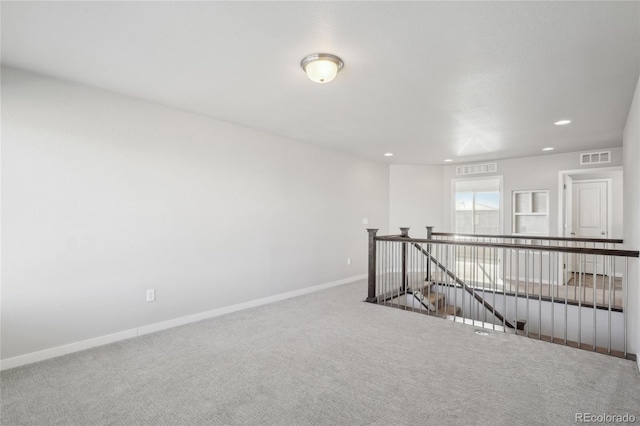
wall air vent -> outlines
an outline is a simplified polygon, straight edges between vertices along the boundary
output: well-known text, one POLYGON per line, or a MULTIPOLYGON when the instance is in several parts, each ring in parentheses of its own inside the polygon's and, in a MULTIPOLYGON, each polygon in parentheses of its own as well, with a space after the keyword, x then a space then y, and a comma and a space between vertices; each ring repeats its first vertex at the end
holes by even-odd
POLYGON ((456 175, 468 175, 488 173, 493 173, 497 172, 497 163, 482 163, 484 164, 462 165, 456 167, 456 175))
POLYGON ((580 153, 580 164, 583 165, 599 164, 604 163, 611 163, 611 151, 604 151, 600 152, 580 153))

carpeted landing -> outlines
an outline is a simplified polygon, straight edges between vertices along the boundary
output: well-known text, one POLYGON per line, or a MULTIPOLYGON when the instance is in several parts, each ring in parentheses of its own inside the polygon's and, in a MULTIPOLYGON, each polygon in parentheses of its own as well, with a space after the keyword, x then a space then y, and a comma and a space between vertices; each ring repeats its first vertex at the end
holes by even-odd
POLYGON ((436 318, 362 302, 366 293, 366 282, 360 282, 136 338, 3 372, 1 376, 1 424, 66 425, 366 425, 573 424, 576 413, 615 414, 631 413, 640 419, 640 377, 634 362, 492 331, 485 336, 474 333, 474 328, 436 318))

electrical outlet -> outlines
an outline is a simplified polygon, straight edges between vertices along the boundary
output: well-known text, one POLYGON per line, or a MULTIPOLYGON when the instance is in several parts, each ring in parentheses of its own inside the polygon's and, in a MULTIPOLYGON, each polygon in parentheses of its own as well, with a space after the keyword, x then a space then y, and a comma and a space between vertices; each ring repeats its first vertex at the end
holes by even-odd
POLYGON ((368 218, 363 218, 362 221, 363 225, 368 225, 369 221, 368 222, 368 218))
POLYGON ((347 265, 351 265, 351 258, 347 258, 347 265))
POLYGON ((155 293, 155 289, 148 289, 146 293, 146 300, 147 302, 151 302, 155 301, 155 297, 156 297, 155 293))

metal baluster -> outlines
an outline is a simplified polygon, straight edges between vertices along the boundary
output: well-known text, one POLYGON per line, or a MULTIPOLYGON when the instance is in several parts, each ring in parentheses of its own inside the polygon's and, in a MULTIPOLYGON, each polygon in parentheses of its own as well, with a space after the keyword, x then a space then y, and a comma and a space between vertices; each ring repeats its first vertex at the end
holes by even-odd
POLYGON ((386 303, 386 289, 388 285, 388 274, 389 264, 388 266, 389 258, 389 242, 384 240, 383 244, 384 250, 384 254, 382 259, 383 265, 383 274, 382 293, 381 302, 382 304, 386 303))
POLYGON ((376 270, 375 274, 376 278, 376 284, 374 296, 376 297, 376 303, 379 303, 379 293, 381 282, 381 254, 382 256, 381 250, 382 242, 378 241, 373 241, 376 246, 376 270))
POLYGON ((380 252, 379 250, 380 259, 379 263, 380 263, 381 276, 380 277, 379 284, 377 287, 378 295, 377 299, 377 303, 380 304, 384 296, 384 291, 385 269, 385 263, 384 265, 386 255, 385 252, 385 247, 386 241, 380 241, 380 252))
MULTIPOLYGON (((431 281, 433 277, 433 272, 432 270, 428 268, 429 274, 429 284, 427 288, 427 296, 426 303, 428 307, 427 310, 427 314, 431 316, 431 285, 433 281, 431 281)), ((426 248, 428 255, 427 259, 430 264, 431 261, 431 252, 433 245, 432 245, 427 244, 426 248)))
MULTIPOLYGON (((434 253, 434 257, 439 260, 438 251, 438 245, 428 244, 427 249, 429 253, 429 257, 427 257, 427 261, 431 264, 431 253, 434 253)), ((428 289, 430 295, 431 293, 431 289, 433 285, 435 288, 437 292, 437 287, 434 286, 434 285, 435 281, 436 283, 435 275, 433 270, 430 270, 429 276, 430 282, 429 280, 428 289)), ((435 313, 437 314, 438 312, 438 308, 436 304, 436 309, 435 313)), ((429 300, 431 300, 431 297, 429 297, 429 300)))
MULTIPOLYGON (((567 334, 568 312, 568 282, 564 284, 564 262, 563 265, 563 277, 562 277, 564 288, 565 297, 564 304, 564 345, 567 345, 567 334)), ((564 256, 563 258, 563 262, 565 260, 564 256)), ((567 257, 567 263, 568 261, 568 255, 567 257)))
MULTIPOLYGON (((579 274, 580 269, 581 271, 581 266, 579 263, 578 268, 573 268, 578 270, 576 272, 575 269, 573 273, 573 277, 578 283, 580 278, 579 274), (578 274, 578 276, 575 275, 578 274)), ((575 285, 575 281, 574 284, 574 300, 578 300, 576 293, 578 288, 579 287, 575 285)), ((580 254, 576 254, 573 258, 578 259, 577 262, 580 263, 580 254)))
MULTIPOLYGON (((444 245, 443 244, 443 248, 445 259, 445 264, 448 269, 453 270, 453 269, 450 264, 449 259, 449 250, 448 246, 444 245)), ((451 296, 450 293, 451 287, 448 285, 446 285, 446 299, 447 303, 451 300, 451 296)), ((449 277, 445 274, 444 275, 444 271, 441 271, 442 279, 441 277, 441 282, 443 282, 443 284, 448 281, 449 277)), ((445 318, 448 314, 446 306, 447 305, 445 302, 445 318)))
MULTIPOLYGON (((463 281, 466 281, 466 277, 467 255, 467 246, 462 246, 463 250, 463 281)), ((463 324, 466 317, 466 312, 465 293, 466 293, 463 288, 461 291, 462 303, 462 314, 463 324)))
POLYGON ((506 322, 506 313, 507 315, 506 304, 507 294, 505 286, 506 278, 506 249, 502 248, 502 256, 503 260, 502 265, 502 271, 503 283, 502 287, 503 301, 503 317, 502 321, 503 331, 507 330, 506 329, 505 327, 506 325, 505 320, 506 322))
MULTIPOLYGON (((482 267, 483 265, 482 272, 482 300, 486 300, 484 287, 486 285, 484 277, 485 276, 485 272, 484 268, 486 259, 485 258, 485 251, 483 246, 482 248, 482 267)), ((484 323, 487 318, 487 308, 485 308, 483 303, 482 308, 482 313, 480 316, 482 319, 482 328, 484 328, 484 323)), ((476 304, 480 310, 481 306, 480 305, 477 301, 476 304)), ((477 268, 481 265, 479 264, 475 267, 477 268)), ((480 269, 477 269, 478 273, 480 273, 480 269)), ((478 247, 478 251, 480 251, 479 249, 478 247)))
MULTIPOLYGON (((437 270, 439 278, 438 283, 439 292, 442 292, 443 296, 442 303, 442 308, 440 313, 444 315, 445 319, 447 313, 446 308, 448 301, 448 288, 446 287, 444 271, 437 266, 437 262, 432 265, 432 269, 437 270)), ((439 256, 437 259, 440 263, 448 267, 446 246, 439 244, 438 249, 439 256)))
POLYGON ((386 277, 385 282, 386 280, 385 291, 384 295, 385 305, 387 302, 387 297, 389 296, 389 292, 391 287, 391 280, 392 276, 391 274, 393 254, 393 243, 387 240, 386 245, 386 249, 387 253, 385 262, 386 264, 386 277))
POLYGON ((578 348, 581 348, 581 340, 582 342, 581 333, 581 324, 582 302, 582 296, 583 272, 584 254, 579 254, 579 289, 578 310, 578 348))
POLYGON ((389 241, 381 241, 382 246, 381 246, 383 253, 381 261, 382 263, 382 276, 381 295, 380 300, 381 298, 381 303, 385 304, 386 289, 387 284, 388 286, 388 271, 389 265, 388 265, 390 253, 389 255, 389 241))
MULTIPOLYGON (((539 296, 538 311, 538 339, 541 340, 542 333, 541 320, 541 309, 542 303, 541 305, 542 299, 541 300, 542 290, 542 282, 543 260, 543 253, 541 249, 540 252, 540 267, 538 295, 539 296)), ((534 257, 534 265, 535 263, 535 255, 534 257)))
POLYGON ((397 274, 398 278, 397 287, 397 296, 396 303, 400 309, 401 308, 400 303, 401 291, 403 288, 404 280, 403 269, 402 245, 403 243, 401 242, 396 244, 397 256, 397 269, 398 273, 397 274))
MULTIPOLYGON (((615 272, 613 275, 614 278, 613 293, 614 307, 615 305, 616 295, 615 278, 615 272)), ((614 259, 614 264, 613 262, 614 267, 614 271, 616 269, 615 264, 615 257, 614 259)), ((614 247, 615 249, 615 244, 614 247)))
MULTIPOLYGON (((593 260, 594 264, 593 269, 593 300, 592 308, 593 314, 592 323, 593 321, 593 330, 592 339, 593 337, 592 350, 595 351, 596 349, 596 297, 597 277, 598 279, 597 272, 597 267, 598 263, 597 262, 598 258, 597 255, 594 255, 593 260)), ((595 242, 594 245, 595 247, 595 242)))
POLYGON ((386 290, 388 283, 388 261, 389 255, 388 248, 389 242, 384 240, 383 244, 384 250, 384 254, 382 259, 383 265, 383 270, 384 274, 382 280, 383 280, 382 291, 383 291, 381 299, 381 303, 386 303, 386 290))
POLYGON ((385 296, 385 304, 389 303, 387 299, 390 295, 389 291, 391 287, 392 273, 393 263, 392 265, 393 259, 393 243, 389 241, 386 242, 387 247, 386 266, 386 273, 385 296))
POLYGON ((381 261, 381 269, 382 273, 380 291, 381 293, 379 297, 378 303, 382 304, 384 303, 385 295, 386 284, 388 277, 388 269, 387 271, 388 265, 387 266, 388 258, 388 241, 381 241, 381 250, 382 254, 381 261))
POLYGON ((552 284, 555 280, 555 285, 557 288, 557 272, 555 272, 558 263, 556 259, 559 253, 555 252, 549 252, 549 295, 551 299, 551 342, 555 342, 555 324, 554 320, 555 308, 554 293, 551 289, 552 284), (555 262, 556 268, 552 268, 552 258, 555 262), (552 278, 554 271, 556 275, 552 281, 552 278))
MULTIPOLYGON (((398 277, 399 273, 397 272, 398 260, 398 256, 397 250, 399 243, 395 242, 392 246, 393 250, 393 254, 392 258, 393 262, 393 268, 392 266, 393 274, 392 296, 395 296, 395 294, 399 294, 398 277)), ((394 305, 393 300, 395 299, 397 305, 397 298, 393 297, 391 300, 391 305, 394 305)))
MULTIPOLYGON (((603 256, 603 276, 602 301, 602 305, 606 304, 605 303, 605 282, 604 282, 608 267, 605 256, 604 258, 603 256)), ((604 248, 608 248, 609 244, 604 244, 604 248)))
MULTIPOLYGON (((409 246, 413 254, 414 268, 414 296, 417 292, 418 295, 423 296, 426 283, 424 280, 425 269, 424 266, 425 262, 424 255, 421 256, 421 252, 419 248, 422 248, 422 243, 416 243, 417 247, 412 244, 409 246)), ((420 300, 419 307, 419 312, 422 312, 422 303, 420 300)), ((415 301, 415 295, 414 298, 415 301)))
POLYGON ((623 289, 622 287, 623 293, 623 324, 624 324, 623 328, 624 350, 624 358, 628 357, 627 356, 627 316, 628 318, 627 312, 628 288, 628 259, 626 256, 624 259, 624 274, 622 283, 623 289))
MULTIPOLYGON (((421 242, 420 246, 420 250, 418 250, 418 254, 423 256, 419 257, 422 261, 422 272, 420 275, 420 282, 422 283, 422 287, 421 294, 424 299, 424 291, 425 287, 431 285, 427 280, 427 274, 429 269, 428 262, 430 262, 429 258, 422 253, 423 248, 424 250, 424 246, 421 242)), ((424 307, 422 302, 420 302, 420 312, 422 312, 422 308, 424 307)))
POLYGON ((426 315, 432 315, 429 308, 429 304, 432 282, 433 275, 433 271, 430 266, 431 261, 430 257, 431 253, 430 249, 435 246, 427 244, 425 249, 424 245, 421 245, 421 248, 426 250, 429 256, 423 256, 425 259, 426 268, 425 269, 425 278, 424 282, 427 295, 425 296, 423 289, 423 297, 428 297, 426 299, 422 299, 426 302, 426 315))
POLYGON ((529 254, 530 250, 525 248, 525 282, 526 304, 526 336, 529 337, 530 312, 529 299, 529 254))
MULTIPOLYGON (((453 260, 453 270, 455 276, 459 276, 458 251, 457 253, 458 247, 459 246, 451 245, 452 254, 453 260)), ((450 279, 452 284, 456 283, 454 288, 453 286, 454 296, 454 313, 453 318, 455 323, 457 317, 458 297, 458 283, 451 276, 450 279)))
POLYGON ((513 251, 515 251, 516 271, 516 289, 514 301, 515 301, 515 313, 516 333, 517 335, 518 325, 518 310, 519 288, 519 282, 520 284, 519 276, 520 264, 519 259, 520 251, 521 250, 517 249, 513 251))
POLYGON ((611 355, 611 321, 612 309, 611 298, 612 294, 611 290, 612 282, 612 274, 615 278, 615 256, 609 256, 610 264, 609 273, 610 271, 608 282, 608 336, 607 353, 611 355))
POLYGON ((397 257, 396 255, 397 269, 397 294, 396 303, 399 309, 401 308, 400 303, 401 291, 403 288, 404 280, 403 269, 402 246, 402 242, 396 244, 397 257))
MULTIPOLYGON (((498 249, 494 247, 491 251, 494 256, 493 263, 493 268, 492 268, 494 276, 493 284, 493 313, 492 318, 493 330, 497 329, 496 328, 496 314, 495 310, 498 305, 496 302, 496 294, 498 291, 498 249)), ((507 312, 501 311, 505 314, 507 312)))
POLYGON ((384 287, 386 276, 386 259, 387 255, 386 251, 387 241, 380 241, 380 268, 381 272, 380 281, 380 285, 376 287, 378 287, 378 304, 382 303, 384 299, 384 287))

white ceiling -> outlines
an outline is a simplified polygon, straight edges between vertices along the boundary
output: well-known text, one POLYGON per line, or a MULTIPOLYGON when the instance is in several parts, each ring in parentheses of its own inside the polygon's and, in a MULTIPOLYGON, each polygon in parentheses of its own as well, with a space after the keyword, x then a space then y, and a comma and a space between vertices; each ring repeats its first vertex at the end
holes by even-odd
POLYGON ((640 70, 640 2, 131 2, 2 2, 2 63, 106 89, 291 138, 344 150, 358 155, 399 164, 441 164, 446 157, 458 162, 538 155, 542 147, 551 146, 562 152, 621 146, 622 132, 640 70), (345 61, 345 67, 331 84, 319 85, 308 80, 298 64, 305 55, 317 52, 335 53, 345 61), (567 117, 574 122, 567 126, 553 126, 553 122, 567 117), (396 153, 392 158, 381 157, 387 150, 396 153))

